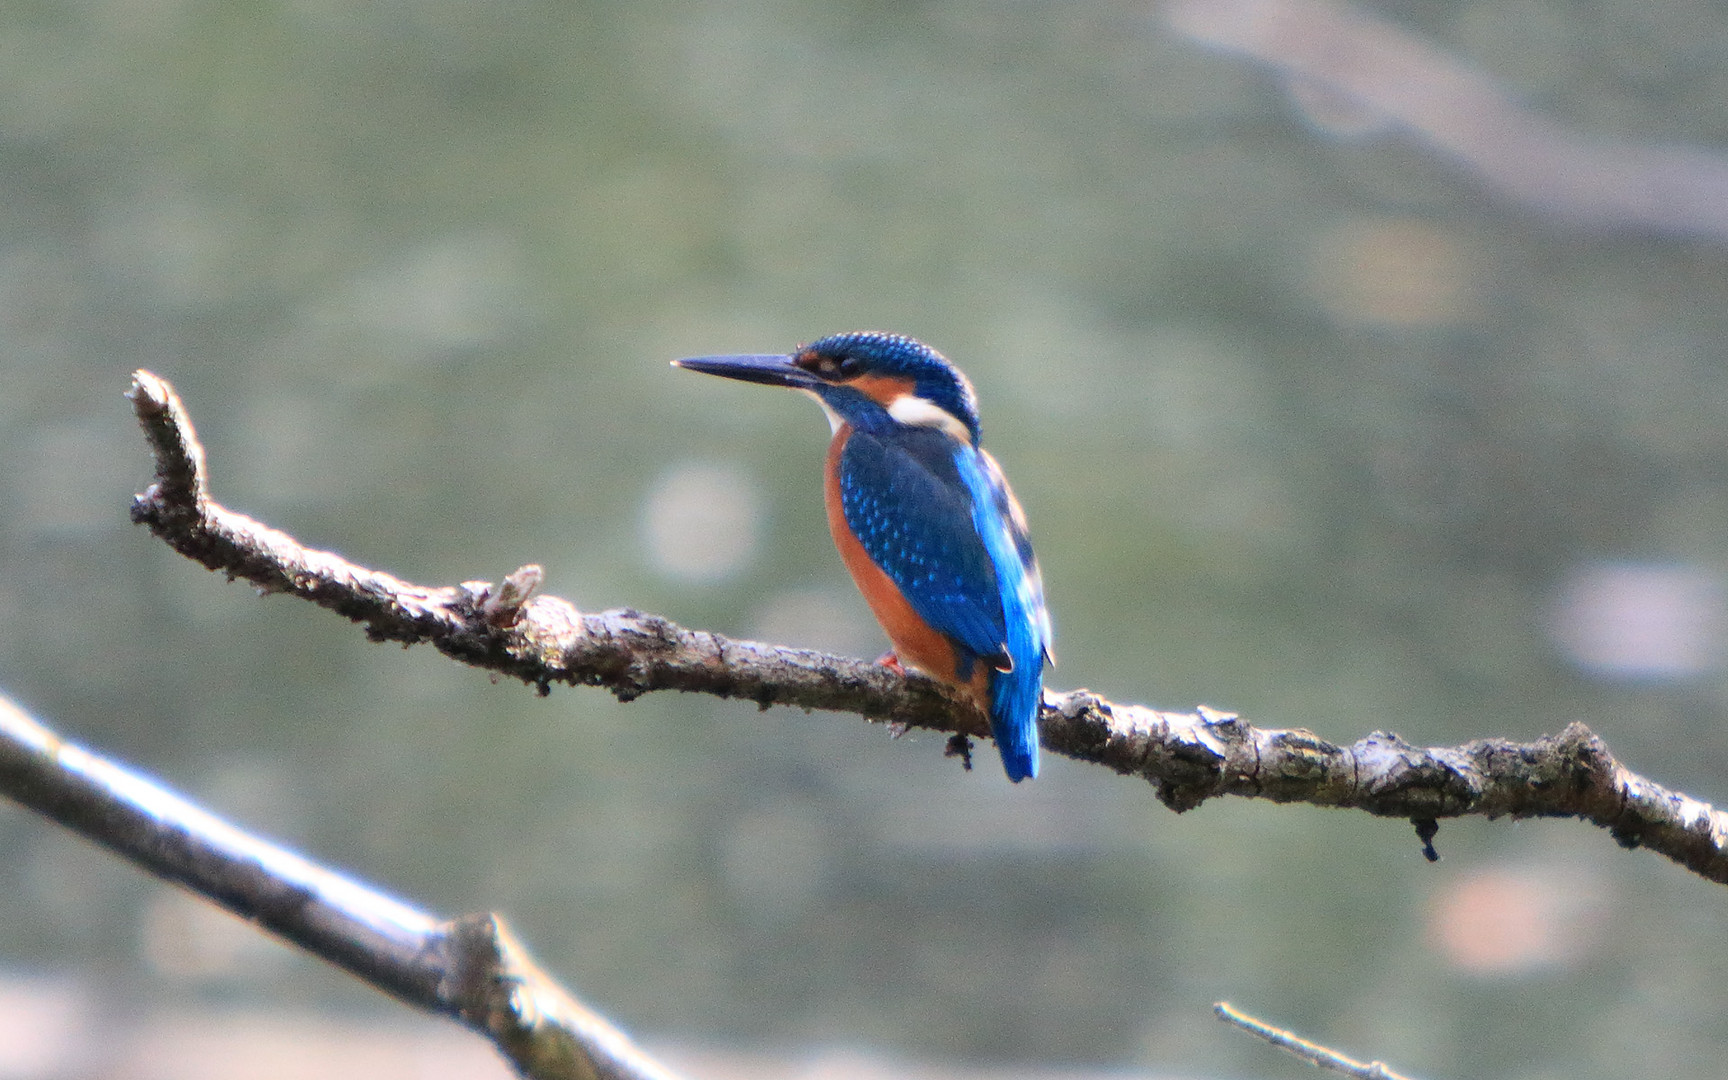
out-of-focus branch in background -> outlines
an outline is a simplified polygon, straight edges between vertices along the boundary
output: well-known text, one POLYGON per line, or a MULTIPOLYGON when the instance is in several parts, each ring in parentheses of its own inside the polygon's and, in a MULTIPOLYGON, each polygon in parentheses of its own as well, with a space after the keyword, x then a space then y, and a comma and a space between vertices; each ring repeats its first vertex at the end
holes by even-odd
POLYGON ((1698 148, 1593 138, 1568 129, 1524 107, 1490 77, 1467 62, 1355 6, 1333 0, 1170 0, 1163 9, 1165 25, 1182 37, 1259 62, 1280 76, 1295 104, 1322 126, 1358 135, 1380 131, 1395 131, 1430 149, 1477 178, 1492 195, 1506 203, 1584 228, 1728 239, 1728 156, 1698 148))

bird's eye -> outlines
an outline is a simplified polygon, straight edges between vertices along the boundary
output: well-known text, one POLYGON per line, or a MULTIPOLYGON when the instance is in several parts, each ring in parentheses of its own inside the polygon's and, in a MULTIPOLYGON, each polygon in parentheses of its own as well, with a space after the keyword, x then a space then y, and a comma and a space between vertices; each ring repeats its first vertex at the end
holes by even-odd
POLYGON ((862 365, 855 357, 847 356, 836 357, 831 355, 806 352, 797 359, 798 365, 827 381, 839 381, 849 379, 861 373, 862 365))

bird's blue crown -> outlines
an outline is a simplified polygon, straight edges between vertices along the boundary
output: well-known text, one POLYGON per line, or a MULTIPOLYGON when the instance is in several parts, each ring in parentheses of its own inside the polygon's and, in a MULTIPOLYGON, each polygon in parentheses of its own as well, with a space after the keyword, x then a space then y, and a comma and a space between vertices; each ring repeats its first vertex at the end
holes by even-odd
POLYGON ((938 351, 909 336, 879 332, 850 332, 827 336, 795 351, 796 363, 826 380, 838 382, 870 376, 910 380, 913 384, 912 393, 949 413, 966 427, 975 446, 981 434, 975 393, 969 379, 938 351))

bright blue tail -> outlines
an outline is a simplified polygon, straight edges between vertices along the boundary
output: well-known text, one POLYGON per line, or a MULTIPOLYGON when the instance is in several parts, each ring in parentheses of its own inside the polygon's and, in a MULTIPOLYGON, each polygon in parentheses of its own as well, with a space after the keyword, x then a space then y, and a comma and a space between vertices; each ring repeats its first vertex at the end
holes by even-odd
POLYGON ((1020 660, 1012 672, 993 672, 990 681, 992 731, 1008 777, 1014 782, 1037 777, 1039 764, 1039 744, 1036 722, 1042 695, 1042 654, 1034 654, 1031 658, 1020 660))
POLYGON ((1037 718, 1042 696, 1042 670, 1049 653, 1050 625, 1043 598, 1041 580, 1024 527, 1024 518, 993 460, 985 453, 966 445, 956 450, 956 467, 971 496, 973 523, 990 559, 1002 618, 1000 643, 1012 663, 1011 671, 990 673, 990 711, 992 732, 1009 778, 1015 782, 1037 776, 1039 759, 1037 718))

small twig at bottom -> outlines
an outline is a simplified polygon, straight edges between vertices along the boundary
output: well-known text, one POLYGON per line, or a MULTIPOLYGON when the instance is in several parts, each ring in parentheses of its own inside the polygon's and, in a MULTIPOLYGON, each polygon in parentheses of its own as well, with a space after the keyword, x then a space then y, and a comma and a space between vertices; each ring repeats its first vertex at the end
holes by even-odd
POLYGON ((1214 1004, 1215 1014, 1222 1020, 1254 1035, 1314 1065, 1364 1080, 1410 1080, 1379 1061, 1359 1062, 1328 1048, 1305 1039, 1288 1030, 1276 1028, 1238 1010, 1225 1001, 1214 1004))

